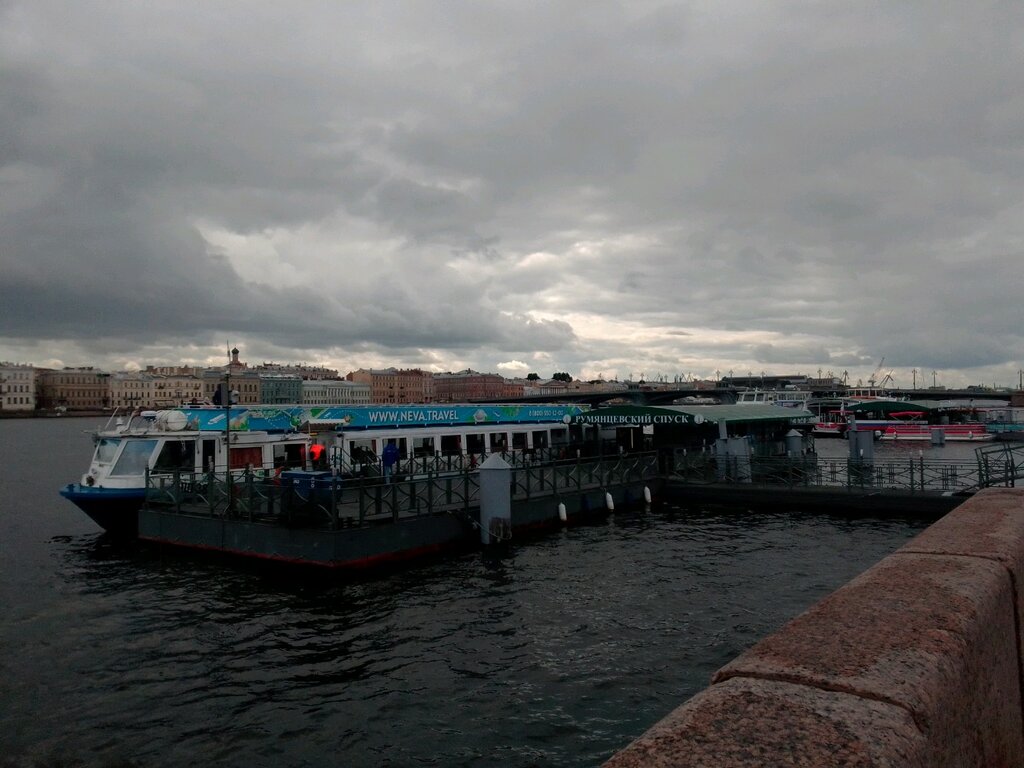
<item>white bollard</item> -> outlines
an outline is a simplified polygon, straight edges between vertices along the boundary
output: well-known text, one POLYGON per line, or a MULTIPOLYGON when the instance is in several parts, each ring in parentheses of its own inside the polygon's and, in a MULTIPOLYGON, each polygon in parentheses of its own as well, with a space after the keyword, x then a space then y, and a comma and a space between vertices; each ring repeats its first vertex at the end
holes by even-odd
POLYGON ((652 500, 652 495, 649 487, 645 486, 643 490, 643 494, 645 503, 650 504, 652 500))
POLYGON ((605 496, 606 506, 609 511, 614 511, 615 506, 614 504, 614 500, 610 492, 606 492, 605 496))
POLYGON ((564 503, 560 502, 558 505, 558 515, 561 522, 567 522, 567 512, 566 507, 564 503))

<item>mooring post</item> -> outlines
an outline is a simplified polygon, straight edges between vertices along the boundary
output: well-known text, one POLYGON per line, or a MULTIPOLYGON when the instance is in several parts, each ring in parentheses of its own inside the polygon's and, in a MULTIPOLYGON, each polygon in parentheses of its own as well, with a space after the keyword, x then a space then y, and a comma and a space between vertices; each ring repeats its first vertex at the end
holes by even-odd
POLYGON ((480 525, 481 543, 485 545, 491 544, 495 539, 504 538, 507 532, 511 532, 511 467, 499 454, 494 453, 483 462, 479 469, 480 497, 480 525))

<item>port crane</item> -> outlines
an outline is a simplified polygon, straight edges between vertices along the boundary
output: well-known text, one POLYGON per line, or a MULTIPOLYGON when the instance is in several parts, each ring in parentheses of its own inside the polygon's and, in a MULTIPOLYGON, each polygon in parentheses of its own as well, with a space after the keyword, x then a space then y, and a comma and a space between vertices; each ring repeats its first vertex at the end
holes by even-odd
POLYGON ((885 356, 883 356, 878 365, 871 375, 867 380, 869 386, 873 388, 876 387, 884 387, 887 382, 893 382, 892 376, 893 370, 889 370, 880 381, 878 377, 882 372, 885 360, 885 356))

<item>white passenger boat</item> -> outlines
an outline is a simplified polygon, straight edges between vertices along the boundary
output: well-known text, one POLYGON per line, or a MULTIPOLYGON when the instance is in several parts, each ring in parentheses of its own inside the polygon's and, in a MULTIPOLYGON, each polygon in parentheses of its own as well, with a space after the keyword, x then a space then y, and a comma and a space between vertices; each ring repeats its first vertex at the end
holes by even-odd
POLYGON ((253 470, 263 472, 306 467, 312 437, 297 431, 289 416, 280 412, 241 408, 224 409, 211 407, 138 412, 94 433, 95 448, 89 468, 78 483, 67 484, 60 492, 109 533, 133 536, 137 528, 137 513, 144 499, 147 474, 199 473, 253 470))
POLYGON ((798 408, 806 408, 813 396, 813 392, 792 389, 772 390, 754 389, 750 390, 742 390, 737 393, 737 405, 774 405, 798 408))
POLYGON ((472 470, 490 453, 503 453, 513 459, 546 460, 564 455, 573 439, 569 421, 587 408, 579 405, 444 405, 402 406, 274 406, 230 408, 204 407, 144 412, 96 433, 93 460, 80 482, 67 485, 61 492, 108 532, 132 535, 137 529, 137 513, 145 498, 147 477, 202 473, 279 472, 283 470, 321 471, 345 478, 391 475, 407 477, 472 470), (393 445, 387 464, 383 461, 388 443, 393 445))

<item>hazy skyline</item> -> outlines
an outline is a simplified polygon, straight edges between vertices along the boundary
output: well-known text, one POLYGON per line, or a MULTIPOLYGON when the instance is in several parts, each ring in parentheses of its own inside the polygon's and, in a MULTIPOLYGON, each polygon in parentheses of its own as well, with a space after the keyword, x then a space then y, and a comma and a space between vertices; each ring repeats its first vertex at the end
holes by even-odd
POLYGON ((0 1, 0 359, 55 365, 223 364, 227 341, 248 361, 306 362, 340 369, 397 366, 448 372, 469 368, 518 376, 566 371, 585 379, 835 372, 866 380, 882 358, 899 386, 925 383, 1016 385, 1024 360, 1021 304, 1024 239, 1024 5, 1008 2, 827 4, 818 2, 304 3, 69 3, 0 1))

